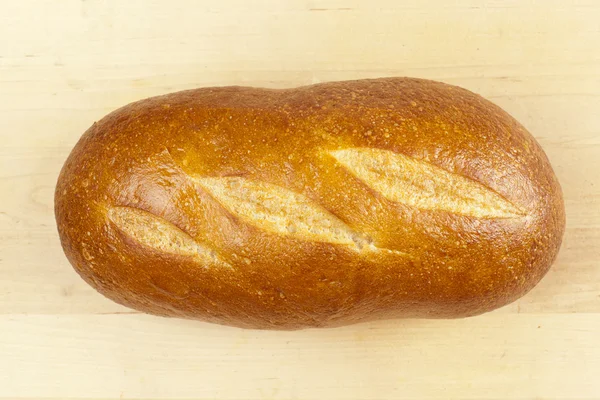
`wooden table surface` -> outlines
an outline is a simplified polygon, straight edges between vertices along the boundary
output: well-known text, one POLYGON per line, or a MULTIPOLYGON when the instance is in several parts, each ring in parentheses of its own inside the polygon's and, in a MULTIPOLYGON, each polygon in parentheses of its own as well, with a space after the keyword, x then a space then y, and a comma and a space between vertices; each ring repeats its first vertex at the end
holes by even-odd
POLYGON ((0 399, 44 398, 363 399, 423 398, 428 399, 600 399, 600 1, 505 1, 263 0, 153 1, 131 0, 17 0, 0 2, 0 399), (548 275, 532 292, 517 302, 484 316, 461 320, 399 320, 362 324, 336 329, 289 332, 253 331, 143 315, 110 302, 85 284, 72 269, 60 249, 53 216, 53 191, 59 169, 77 139, 93 122, 115 108, 143 97, 199 86, 238 84, 287 88, 316 82, 382 76, 411 76, 435 79, 465 87, 493 100, 521 121, 543 145, 564 188, 568 223, 560 256, 548 275))

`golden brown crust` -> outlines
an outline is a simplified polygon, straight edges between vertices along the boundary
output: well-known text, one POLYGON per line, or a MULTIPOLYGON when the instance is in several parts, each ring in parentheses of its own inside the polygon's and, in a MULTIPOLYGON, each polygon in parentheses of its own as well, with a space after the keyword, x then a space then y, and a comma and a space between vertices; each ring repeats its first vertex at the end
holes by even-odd
POLYGON ((193 90, 142 100, 111 113, 85 133, 66 162, 56 187, 55 208, 58 227, 65 254, 82 277, 104 295, 122 304, 153 314, 193 318, 242 327, 292 329, 314 326, 332 326, 379 318, 412 317, 461 317, 482 313, 509 303, 529 291, 545 274, 559 250, 565 221, 561 189, 542 149, 527 131, 499 107, 464 89, 432 81, 400 78, 327 83, 285 90, 232 87, 193 90))

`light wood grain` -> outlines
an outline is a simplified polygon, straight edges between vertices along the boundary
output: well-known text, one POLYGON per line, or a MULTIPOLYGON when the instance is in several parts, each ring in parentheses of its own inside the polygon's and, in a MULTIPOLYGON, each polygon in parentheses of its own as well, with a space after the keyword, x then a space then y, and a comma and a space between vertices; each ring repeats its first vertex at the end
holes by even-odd
POLYGON ((396 398, 459 399, 600 399, 600 144, 600 1, 523 1, 263 0, 153 1, 81 0, 23 0, 0 2, 0 398, 108 398, 391 399, 396 398), (543 145, 563 186, 568 220, 563 247, 554 268, 534 290, 519 301, 485 316, 457 321, 388 321, 336 329, 293 332, 258 332, 142 315, 110 302, 88 287, 70 267, 59 246, 53 215, 53 188, 62 163, 83 131, 108 112, 131 101, 176 90, 211 85, 245 85, 285 87, 330 80, 406 75, 440 80, 472 89, 497 103, 521 121, 543 145))

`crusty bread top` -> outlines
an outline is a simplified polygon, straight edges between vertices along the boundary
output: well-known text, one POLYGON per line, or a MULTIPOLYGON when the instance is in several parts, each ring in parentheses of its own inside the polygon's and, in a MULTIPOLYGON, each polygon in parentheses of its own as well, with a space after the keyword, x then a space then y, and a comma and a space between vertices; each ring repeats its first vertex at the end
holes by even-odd
POLYGON ((483 312, 517 298, 539 281, 556 255, 564 227, 564 213, 560 188, 542 149, 525 129, 497 106, 462 88, 418 79, 394 78, 319 84, 296 89, 276 90, 235 87, 198 89, 144 100, 115 111, 85 133, 66 163, 57 186, 56 207, 59 230, 67 255, 83 277, 114 300, 154 313, 195 317, 238 325, 290 327, 326 324, 386 316, 460 316, 483 312))

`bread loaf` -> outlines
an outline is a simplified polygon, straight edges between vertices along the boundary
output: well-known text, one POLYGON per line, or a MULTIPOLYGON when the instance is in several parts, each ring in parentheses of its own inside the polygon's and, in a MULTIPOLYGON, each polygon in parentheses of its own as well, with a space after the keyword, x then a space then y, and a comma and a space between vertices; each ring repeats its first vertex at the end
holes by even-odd
POLYGON ((543 151, 531 135, 503 110, 470 91, 438 82, 404 78, 391 78, 328 83, 283 90, 231 87, 191 90, 143 100, 117 110, 93 125, 80 139, 62 169, 56 189, 55 208, 58 228, 64 252, 79 274, 99 292, 119 303, 152 314, 198 319, 241 327, 287 329, 341 325, 375 319, 405 317, 451 318, 477 315, 513 301, 531 289, 548 270, 560 247, 565 221, 561 189, 543 151))

